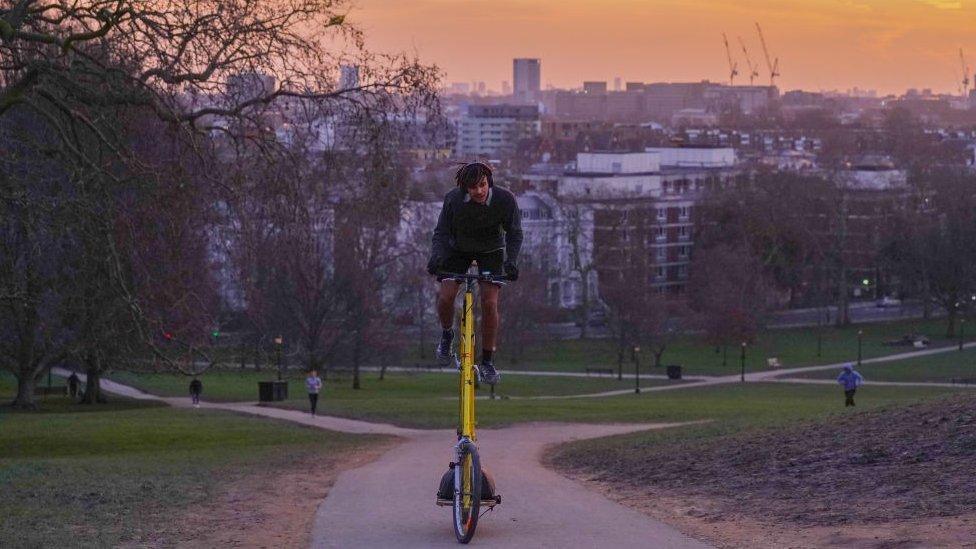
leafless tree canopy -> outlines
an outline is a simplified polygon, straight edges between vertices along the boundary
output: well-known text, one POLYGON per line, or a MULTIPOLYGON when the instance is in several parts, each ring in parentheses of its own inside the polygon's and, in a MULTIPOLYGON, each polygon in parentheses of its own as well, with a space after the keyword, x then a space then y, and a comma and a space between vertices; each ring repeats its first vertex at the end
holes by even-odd
POLYGON ((349 130, 338 137, 348 144, 346 161, 362 166, 382 161, 376 153, 389 148, 391 129, 437 117, 436 70, 404 56, 375 56, 365 49, 362 33, 346 21, 348 3, 341 0, 87 1, 1 0, 0 7, 0 216, 3 220, 0 292, 4 341, 0 356, 19 381, 18 405, 30 406, 33 381, 49 366, 71 355, 95 377, 114 360, 147 344, 164 356, 164 339, 191 351, 204 339, 214 315, 217 284, 212 268, 217 229, 236 222, 241 193, 274 189, 268 194, 278 216, 310 220, 322 212, 295 210, 300 201, 280 198, 304 196, 274 182, 308 182, 302 190, 329 196, 313 204, 337 199, 329 177, 312 184, 330 159, 298 163, 275 128, 290 127, 289 141, 322 132, 321 121, 349 130), (356 79, 340 79, 342 65, 356 66, 356 79))

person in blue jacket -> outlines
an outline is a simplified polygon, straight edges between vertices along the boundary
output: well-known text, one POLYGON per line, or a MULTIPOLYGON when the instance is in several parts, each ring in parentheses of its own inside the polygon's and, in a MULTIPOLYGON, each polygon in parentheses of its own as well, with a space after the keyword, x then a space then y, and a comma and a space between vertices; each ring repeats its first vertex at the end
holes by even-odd
POLYGON ((852 364, 845 364, 841 373, 837 378, 837 382, 843 386, 846 399, 844 407, 855 406, 854 398, 857 388, 863 384, 863 377, 858 372, 854 370, 852 364))

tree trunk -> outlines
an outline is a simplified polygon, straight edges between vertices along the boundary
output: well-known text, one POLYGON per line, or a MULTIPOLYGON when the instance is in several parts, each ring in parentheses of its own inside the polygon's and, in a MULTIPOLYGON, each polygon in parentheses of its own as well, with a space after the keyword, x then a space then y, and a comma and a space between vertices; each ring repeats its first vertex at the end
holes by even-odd
POLYGON ((582 324, 580 332, 580 339, 585 339, 589 336, 588 324, 590 308, 589 291, 589 287, 586 274, 584 271, 583 275, 582 300, 581 308, 582 324))
POLYGON ((947 325, 946 338, 955 338, 955 329, 958 312, 955 306, 948 307, 947 321, 947 325))
POLYGON ((622 380, 622 366, 624 358, 624 353, 623 349, 624 345, 624 337, 622 333, 622 327, 620 337, 618 341, 618 354, 617 358, 618 368, 618 380, 622 380))
POLYGON ((727 366, 727 345, 723 345, 722 347, 723 357, 722 365, 723 367, 727 366))
POLYGON ((102 404, 107 402, 107 400, 101 391, 100 384, 100 380, 101 374, 99 366, 94 361, 88 360, 86 367, 86 374, 87 378, 85 391, 80 402, 83 404, 93 404, 97 403, 102 404))
POLYGON ((838 277, 838 308, 836 322, 837 326, 845 326, 850 324, 849 311, 848 306, 849 302, 848 289, 848 270, 844 253, 846 245, 848 213, 847 197, 846 193, 842 196, 839 223, 839 230, 837 247, 838 277))
POLYGON ((38 408, 34 398, 34 389, 36 385, 36 377, 32 374, 22 374, 17 377, 17 394, 11 406, 16 409, 34 410, 38 408))
POLYGON ((931 289, 929 285, 927 275, 923 275, 923 319, 928 321, 931 317, 931 308, 932 302, 931 289))
POLYGON ((362 342, 362 336, 360 330, 357 329, 354 333, 355 340, 353 352, 353 389, 358 391, 361 387, 360 382, 360 361, 362 342))
POLYGON ((654 363, 654 367, 657 368, 661 367, 661 361, 663 354, 665 350, 666 349, 662 348, 658 351, 654 352, 654 357, 655 361, 654 363))
POLYGON ((421 361, 425 358, 426 335, 425 318, 425 314, 426 309, 424 301, 424 294, 422 286, 418 286, 417 298, 419 329, 419 341, 418 356, 421 361))

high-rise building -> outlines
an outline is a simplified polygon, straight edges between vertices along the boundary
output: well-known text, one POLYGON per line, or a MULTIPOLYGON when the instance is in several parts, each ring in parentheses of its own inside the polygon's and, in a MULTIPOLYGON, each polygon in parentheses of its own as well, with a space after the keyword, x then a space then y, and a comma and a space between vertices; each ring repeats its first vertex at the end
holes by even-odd
POLYGON ((514 93, 516 97, 528 99, 534 98, 541 89, 541 60, 529 58, 517 58, 513 60, 513 71, 514 93))
POLYGON ((622 81, 620 76, 614 78, 614 86, 613 90, 616 91, 622 91, 622 81))
POLYGON ((501 90, 502 88, 502 94, 505 95, 511 95, 512 91, 510 82, 508 81, 504 81, 503 80, 501 90))

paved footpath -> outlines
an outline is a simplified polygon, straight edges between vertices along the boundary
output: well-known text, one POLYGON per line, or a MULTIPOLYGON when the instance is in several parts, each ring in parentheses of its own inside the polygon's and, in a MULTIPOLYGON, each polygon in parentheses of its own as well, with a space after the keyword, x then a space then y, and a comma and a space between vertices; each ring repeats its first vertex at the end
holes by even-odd
MULTIPOLYGON (((540 462, 547 445, 574 440, 686 425, 682 424, 589 424, 535 423, 500 429, 485 429, 478 431, 478 445, 484 467, 492 473, 504 502, 481 518, 473 543, 494 548, 555 547, 587 547, 697 549, 711 546, 688 537, 672 527, 612 501, 544 467, 540 462)), ((441 475, 447 470, 456 436, 453 430, 420 430, 327 416, 313 417, 306 413, 243 403, 201 403, 201 408, 226 410, 300 423, 309 426, 352 433, 396 435, 405 440, 372 463, 341 474, 316 513, 312 535, 312 548, 409 548, 456 547, 450 508, 435 506, 435 494, 441 475)), ((103 378, 103 390, 131 398, 159 400, 177 407, 191 407, 190 398, 162 398, 103 378)), ((69 372, 55 368, 54 374, 68 376, 69 372)))
MULTIPOLYGON (((673 426, 667 425, 526 424, 504 429, 485 429, 478 432, 478 445, 484 465, 495 480, 503 503, 481 517, 473 544, 490 547, 517 548, 536 547, 703 548, 709 546, 688 537, 669 526, 616 503, 542 466, 540 461, 547 444, 673 426)), ((377 547, 417 548, 456 547, 450 508, 435 506, 435 492, 441 476, 447 469, 456 435, 451 430, 429 431, 410 438, 371 464, 342 474, 317 512, 312 536, 314 548, 377 547)))

